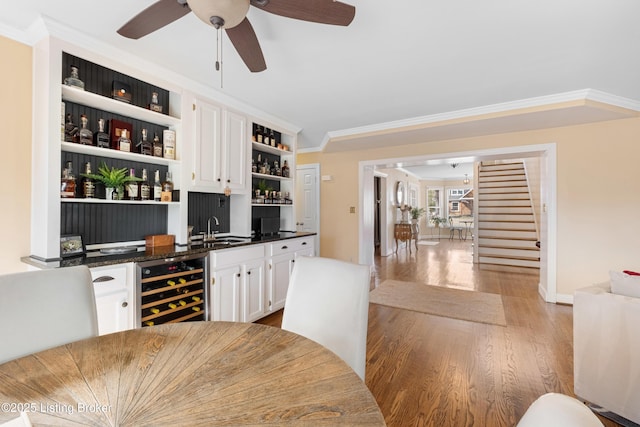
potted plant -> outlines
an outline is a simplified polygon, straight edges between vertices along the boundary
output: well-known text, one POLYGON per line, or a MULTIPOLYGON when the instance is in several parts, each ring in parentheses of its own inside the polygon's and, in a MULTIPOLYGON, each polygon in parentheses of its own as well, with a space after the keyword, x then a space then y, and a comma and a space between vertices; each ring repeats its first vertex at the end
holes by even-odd
POLYGON ((440 224, 442 224, 446 223, 446 219, 441 217, 435 216, 434 216, 430 218, 430 222, 432 222, 436 228, 440 228, 440 224))
POLYGON ((106 199, 110 200, 113 199, 121 199, 124 194, 124 185, 130 182, 141 181, 143 179, 136 177, 127 175, 127 168, 121 168, 109 167, 103 162, 98 168, 98 174, 82 174, 83 177, 90 178, 102 183, 105 187, 106 191, 106 199))
POLYGON ((412 222, 415 220, 416 223, 422 215, 426 212, 425 208, 423 208, 413 207, 410 211, 412 222))

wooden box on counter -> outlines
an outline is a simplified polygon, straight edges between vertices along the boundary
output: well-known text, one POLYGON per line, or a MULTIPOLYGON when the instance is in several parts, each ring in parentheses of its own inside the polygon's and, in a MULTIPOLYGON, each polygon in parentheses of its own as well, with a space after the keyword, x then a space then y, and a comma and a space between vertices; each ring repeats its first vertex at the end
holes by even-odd
POLYGON ((145 237, 146 248, 147 247, 172 246, 174 245, 175 241, 175 235, 150 235, 145 237))

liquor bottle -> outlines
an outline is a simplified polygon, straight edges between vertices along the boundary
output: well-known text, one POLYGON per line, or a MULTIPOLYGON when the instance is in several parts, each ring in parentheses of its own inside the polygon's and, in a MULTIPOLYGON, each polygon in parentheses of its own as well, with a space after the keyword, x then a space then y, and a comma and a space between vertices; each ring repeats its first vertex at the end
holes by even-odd
POLYGON ((140 154, 152 156, 153 154, 153 145, 147 138, 147 129, 142 129, 141 134, 142 134, 142 138, 140 142, 138 144, 140 154))
POLYGON ((127 129, 123 129, 122 128, 120 137, 118 139, 117 146, 118 150, 126 152, 131 152, 131 142, 127 135, 128 133, 127 129))
POLYGON ((65 78, 64 80, 64 84, 68 86, 71 86, 84 91, 85 87, 84 82, 79 79, 78 68, 77 66, 72 65, 70 68, 70 76, 65 78))
POLYGON ((75 176, 73 175, 72 162, 67 160, 66 167, 63 169, 61 183, 61 188, 60 197, 65 198, 75 198, 75 191, 76 185, 75 176))
POLYGON ((268 131, 268 130, 265 126, 264 130, 263 141, 264 144, 269 145, 270 145, 270 137, 268 131))
POLYGON ((257 128, 257 125, 254 123, 252 126, 252 140, 253 142, 257 142, 257 136, 256 132, 257 128))
POLYGON ((70 113, 66 115, 65 132, 65 142, 78 142, 78 128, 73 122, 72 116, 70 113))
POLYGON ((158 202, 161 201, 162 189, 162 185, 160 179, 160 174, 158 169, 157 171, 156 169, 154 178, 153 195, 153 200, 158 202))
POLYGON ((153 156, 156 157, 163 157, 163 145, 160 140, 157 134, 154 134, 153 145, 153 156))
MULTIPOLYGON (((137 181, 130 181, 127 185, 127 191, 128 199, 131 200, 138 200, 139 196, 139 186, 137 181)), ((129 177, 134 178, 135 178, 135 169, 131 168, 129 172, 129 177)))
POLYGON ((276 159, 274 162, 274 175, 278 176, 282 176, 282 172, 280 166, 279 168, 279 163, 276 159))
POLYGON ((92 178, 85 176, 92 174, 91 163, 87 162, 85 166, 84 176, 82 182, 82 190, 84 198, 95 198, 95 184, 92 178))
POLYGON ((176 140, 176 136, 175 131, 171 130, 163 130, 163 157, 169 159, 175 159, 176 140))
POLYGON ((163 108, 162 105, 159 105, 158 98, 158 94, 157 92, 153 92, 151 102, 148 106, 149 110, 157 112, 162 113, 163 108))
POLYGON ((172 195, 174 186, 173 185, 171 173, 170 171, 167 171, 165 180, 162 184, 162 186, 161 201, 166 202, 171 202, 172 200, 172 195))
POLYGON ((284 163, 282 167, 282 172, 281 170, 282 177, 284 177, 288 178, 290 173, 290 172, 287 160, 284 160, 284 163))
POLYGON ((109 135, 105 131, 105 121, 102 117, 98 121, 98 132, 94 132, 94 139, 96 147, 105 148, 110 148, 110 142, 109 135))
POLYGON ((257 166, 254 158, 252 156, 252 173, 256 173, 257 171, 257 166))
POLYGON ((256 132, 256 141, 259 143, 263 143, 263 138, 262 127, 259 125, 257 125, 256 132))
POLYGON ((79 143, 85 145, 93 145, 93 132, 87 128, 88 120, 85 114, 81 114, 81 127, 79 131, 79 143))
POLYGON ((148 180, 147 171, 146 169, 143 169, 142 174, 142 180, 140 183, 140 199, 143 200, 149 200, 150 198, 150 188, 148 180))
POLYGON ((272 147, 276 147, 277 144, 275 135, 273 129, 272 130, 271 128, 269 137, 270 139, 270 144, 272 147))

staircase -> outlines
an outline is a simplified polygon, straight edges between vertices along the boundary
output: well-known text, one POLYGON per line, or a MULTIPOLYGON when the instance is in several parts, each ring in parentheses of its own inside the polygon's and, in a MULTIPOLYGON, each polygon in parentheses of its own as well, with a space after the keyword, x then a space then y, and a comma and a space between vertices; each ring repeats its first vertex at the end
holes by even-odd
POLYGON ((513 271, 539 274, 540 253, 536 243, 538 239, 532 204, 523 162, 494 164, 479 164, 477 201, 478 205, 478 236, 477 243, 478 261, 481 267, 490 267, 504 271, 513 271))

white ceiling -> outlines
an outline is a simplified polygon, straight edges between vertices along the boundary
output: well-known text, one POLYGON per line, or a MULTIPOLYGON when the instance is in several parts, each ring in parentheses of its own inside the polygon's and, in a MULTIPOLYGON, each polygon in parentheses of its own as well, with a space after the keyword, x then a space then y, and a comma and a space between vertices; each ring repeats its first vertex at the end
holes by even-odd
MULTIPOLYGON (((213 66, 216 52, 215 30, 191 14, 137 41, 120 37, 115 30, 155 0, 56 0, 0 0, 0 34, 20 39, 41 14, 100 41, 152 61, 302 128, 299 138, 299 149, 313 149, 330 140, 334 150, 349 149, 388 144, 391 139, 410 143, 519 128, 573 123, 546 117, 532 118, 530 124, 521 114, 507 122, 493 123, 471 121, 457 127, 440 126, 422 133, 411 129, 402 139, 367 135, 368 129, 418 118, 423 122, 434 122, 433 118, 533 98, 578 91, 589 88, 627 99, 630 106, 640 105, 640 58, 638 53, 640 0, 468 0, 446 1, 402 0, 343 0, 356 7, 356 16, 350 27, 337 27, 298 21, 269 14, 251 7, 248 16, 261 43, 268 68, 264 73, 250 74, 226 38, 223 45, 223 88, 213 66)), ((607 119, 598 114, 592 118, 578 110, 570 112, 578 121, 607 119)))

